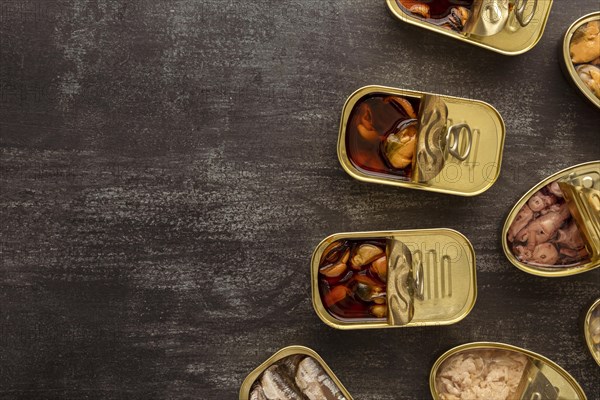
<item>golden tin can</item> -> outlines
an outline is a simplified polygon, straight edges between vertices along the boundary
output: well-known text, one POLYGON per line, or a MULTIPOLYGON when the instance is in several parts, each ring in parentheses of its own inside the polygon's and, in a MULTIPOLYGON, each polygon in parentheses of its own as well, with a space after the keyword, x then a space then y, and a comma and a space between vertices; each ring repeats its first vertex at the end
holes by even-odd
POLYGON ((573 23, 566 32, 563 40, 561 65, 565 73, 581 94, 582 94, 597 107, 600 108, 600 11, 598 11, 584 16, 573 23))
POLYGON ((590 353, 598 364, 600 367, 600 297, 594 303, 587 312, 584 324, 584 334, 590 353))
POLYGON ((455 6, 446 1, 434 1, 426 2, 411 0, 386 0, 388 8, 395 17, 402 21, 472 44, 506 55, 516 55, 521 54, 533 48, 541 38, 547 22, 552 4, 552 0, 475 0, 468 2, 468 6, 455 6))
POLYGON ((458 346, 444 353, 433 365, 430 375, 430 388, 434 400, 456 399, 455 394, 474 394, 474 396, 464 398, 490 398, 512 400, 529 399, 560 400, 585 400, 586 396, 581 387, 571 375, 558 365, 542 355, 508 344, 488 342, 476 342, 458 346), (464 374, 471 375, 471 379, 466 378, 464 374))
POLYGON ((600 266, 600 161, 593 161, 568 168, 549 177, 535 186, 519 200, 509 214, 504 226, 502 236, 502 243, 505 254, 516 267, 531 274, 548 277, 561 277, 586 272, 600 266))
POLYGON ((449 229, 425 229, 419 230, 363 232, 333 234, 322 241, 315 249, 311 262, 312 303, 317 315, 329 326, 342 330, 424 326, 453 324, 463 319, 473 308, 477 296, 475 255, 471 243, 459 232, 449 229))
POLYGON ((505 125, 499 113, 489 104, 479 101, 380 86, 367 86, 358 90, 349 97, 343 108, 337 147, 338 158, 344 170, 352 177, 362 181, 464 196, 475 196, 489 189, 499 177, 505 134, 505 125))
POLYGON ((264 393, 274 392, 267 398, 293 398, 286 396, 278 396, 276 391, 289 391, 298 394, 297 398, 304 398, 305 394, 310 394, 309 398, 335 398, 341 400, 353 400, 351 396, 343 385, 319 355, 311 349, 303 346, 289 346, 278 351, 249 374, 241 385, 239 400, 257 400, 265 398, 264 393))

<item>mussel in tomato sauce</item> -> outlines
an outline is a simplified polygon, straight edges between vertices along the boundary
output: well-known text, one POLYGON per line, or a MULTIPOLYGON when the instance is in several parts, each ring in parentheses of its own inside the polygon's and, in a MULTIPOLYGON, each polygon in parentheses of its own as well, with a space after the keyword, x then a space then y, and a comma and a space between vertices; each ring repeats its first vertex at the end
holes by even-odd
POLYGON ((386 239, 371 239, 367 240, 353 239, 335 241, 326 248, 320 260, 318 277, 320 294, 322 302, 329 313, 340 320, 385 320, 387 316, 386 283, 387 277, 387 256, 386 252, 387 244, 386 239))
POLYGON ((355 167, 368 174, 393 176, 403 180, 410 180, 413 168, 413 162, 417 144, 419 99, 410 97, 397 96, 381 94, 372 94, 359 100, 352 110, 346 132, 346 145, 348 157, 355 167))

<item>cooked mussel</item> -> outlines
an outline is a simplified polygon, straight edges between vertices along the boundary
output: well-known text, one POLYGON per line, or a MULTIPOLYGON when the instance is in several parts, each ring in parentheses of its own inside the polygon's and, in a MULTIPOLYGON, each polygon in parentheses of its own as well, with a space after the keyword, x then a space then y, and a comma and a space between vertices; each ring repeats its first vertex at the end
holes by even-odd
POLYGON ((383 147, 383 153, 390 166, 397 169, 402 169, 411 165, 413 160, 417 141, 417 120, 407 120, 399 124, 395 132, 388 135, 382 145, 383 147))
POLYGON ((380 304, 380 301, 375 301, 378 299, 385 302, 385 287, 373 279, 367 276, 363 275, 358 275, 355 277, 356 285, 354 290, 354 294, 363 301, 367 302, 374 301, 380 304))
POLYGON ((372 262, 384 254, 384 250, 377 246, 372 244, 361 244, 355 251, 351 259, 351 264, 352 268, 357 269, 363 266, 372 262))
POLYGON ((369 308, 372 315, 378 318, 385 318, 387 315, 387 306, 385 305, 376 305, 369 308))
POLYGON ((370 269, 371 273, 375 275, 383 282, 387 282, 387 267, 388 269, 387 260, 387 256, 383 256, 372 262, 370 269))
MULTIPOLYGON (((333 263, 341 259, 342 257, 348 249, 348 244, 344 241, 337 241, 332 243, 324 250, 321 262, 333 263)), ((348 261, 343 261, 344 263, 348 261)))
POLYGON ((580 78, 584 83, 596 96, 600 98, 600 68, 595 65, 585 64, 576 67, 576 71, 580 78))
POLYGON ((600 21, 590 21, 575 31, 570 44, 570 51, 571 59, 574 64, 588 63, 600 57, 600 21))
POLYGON ((348 266, 344 263, 340 262, 334 264, 330 264, 324 267, 320 268, 319 272, 325 276, 331 278, 339 277, 340 276, 346 271, 347 267, 348 266))
POLYGON ((358 239, 337 241, 327 246, 319 266, 319 288, 322 302, 329 313, 337 317, 345 319, 363 319, 384 318, 380 315, 385 316, 380 307, 373 309, 374 306, 380 305, 386 307, 387 271, 388 270, 385 241, 381 239, 367 240, 358 239), (333 252, 336 256, 330 256, 333 252))

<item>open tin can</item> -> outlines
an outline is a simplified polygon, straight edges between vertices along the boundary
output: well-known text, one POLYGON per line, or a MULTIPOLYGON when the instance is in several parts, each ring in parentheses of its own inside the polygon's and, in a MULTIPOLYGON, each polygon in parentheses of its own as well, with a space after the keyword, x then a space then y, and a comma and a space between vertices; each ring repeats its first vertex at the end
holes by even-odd
POLYGON ((343 168, 350 176, 362 181, 464 196, 475 196, 489 189, 499 177, 505 134, 505 125, 497 110, 490 105, 480 101, 379 86, 367 86, 358 90, 349 97, 343 108, 337 147, 338 158, 343 168))
POLYGON ((312 256, 311 267, 312 302, 317 315, 329 326, 342 330, 441 325, 453 324, 463 319, 473 308, 477 295, 475 256, 471 243, 460 233, 449 229, 425 229, 417 230, 340 233, 329 236, 318 245, 312 256))
POLYGON ((506 55, 517 55, 526 52, 535 46, 541 38, 546 25, 552 4, 552 0, 468 0, 459 2, 464 5, 457 5, 445 0, 422 1, 410 0, 386 0, 388 8, 394 16, 400 20, 435 32, 506 55))
POLYGON ((600 367, 600 297, 592 305, 588 311, 584 323, 584 336, 585 336, 587 345, 592 356, 600 367))
POLYGON ((581 387, 571 375, 558 365, 545 357, 530 351, 503 343, 477 342, 462 345, 447 351, 435 362, 430 374, 430 388, 434 400, 445 400, 462 398, 456 395, 467 395, 463 398, 480 398, 515 400, 585 400, 586 396, 581 387))
POLYGON ((583 95, 597 107, 600 108, 600 11, 583 16, 571 25, 566 32, 563 40, 562 51, 562 59, 561 66, 564 72, 569 78, 578 91, 583 95))
POLYGON ((311 349, 301 346, 291 346, 281 349, 249 374, 241 385, 239 400, 258 400, 275 398, 288 399, 296 398, 321 399, 352 400, 351 396, 343 385, 319 355, 311 349))
POLYGON ((518 268, 531 274, 548 277, 561 277, 586 272, 600 266, 600 161, 593 161, 568 168, 549 177, 535 186, 520 199, 509 214, 504 226, 502 236, 502 245, 507 258, 518 268))

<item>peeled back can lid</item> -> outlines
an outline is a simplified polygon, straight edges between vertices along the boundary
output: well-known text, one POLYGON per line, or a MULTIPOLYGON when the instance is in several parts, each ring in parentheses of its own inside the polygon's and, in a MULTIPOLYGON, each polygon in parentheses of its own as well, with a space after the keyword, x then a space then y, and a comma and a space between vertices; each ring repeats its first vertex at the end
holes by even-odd
POLYGON ((489 36, 497 34, 504 28, 509 16, 509 0, 480 0, 473 3, 472 15, 467 22, 465 28, 465 33, 481 36, 489 36))
POLYGON ((420 116, 418 140, 416 152, 416 179, 420 182, 426 182, 435 178, 443 169, 447 160, 454 158, 460 161, 465 161, 469 156, 472 148, 473 136, 469 123, 461 123, 452 125, 448 119, 448 108, 441 96, 431 95, 424 95, 419 112, 420 116))

